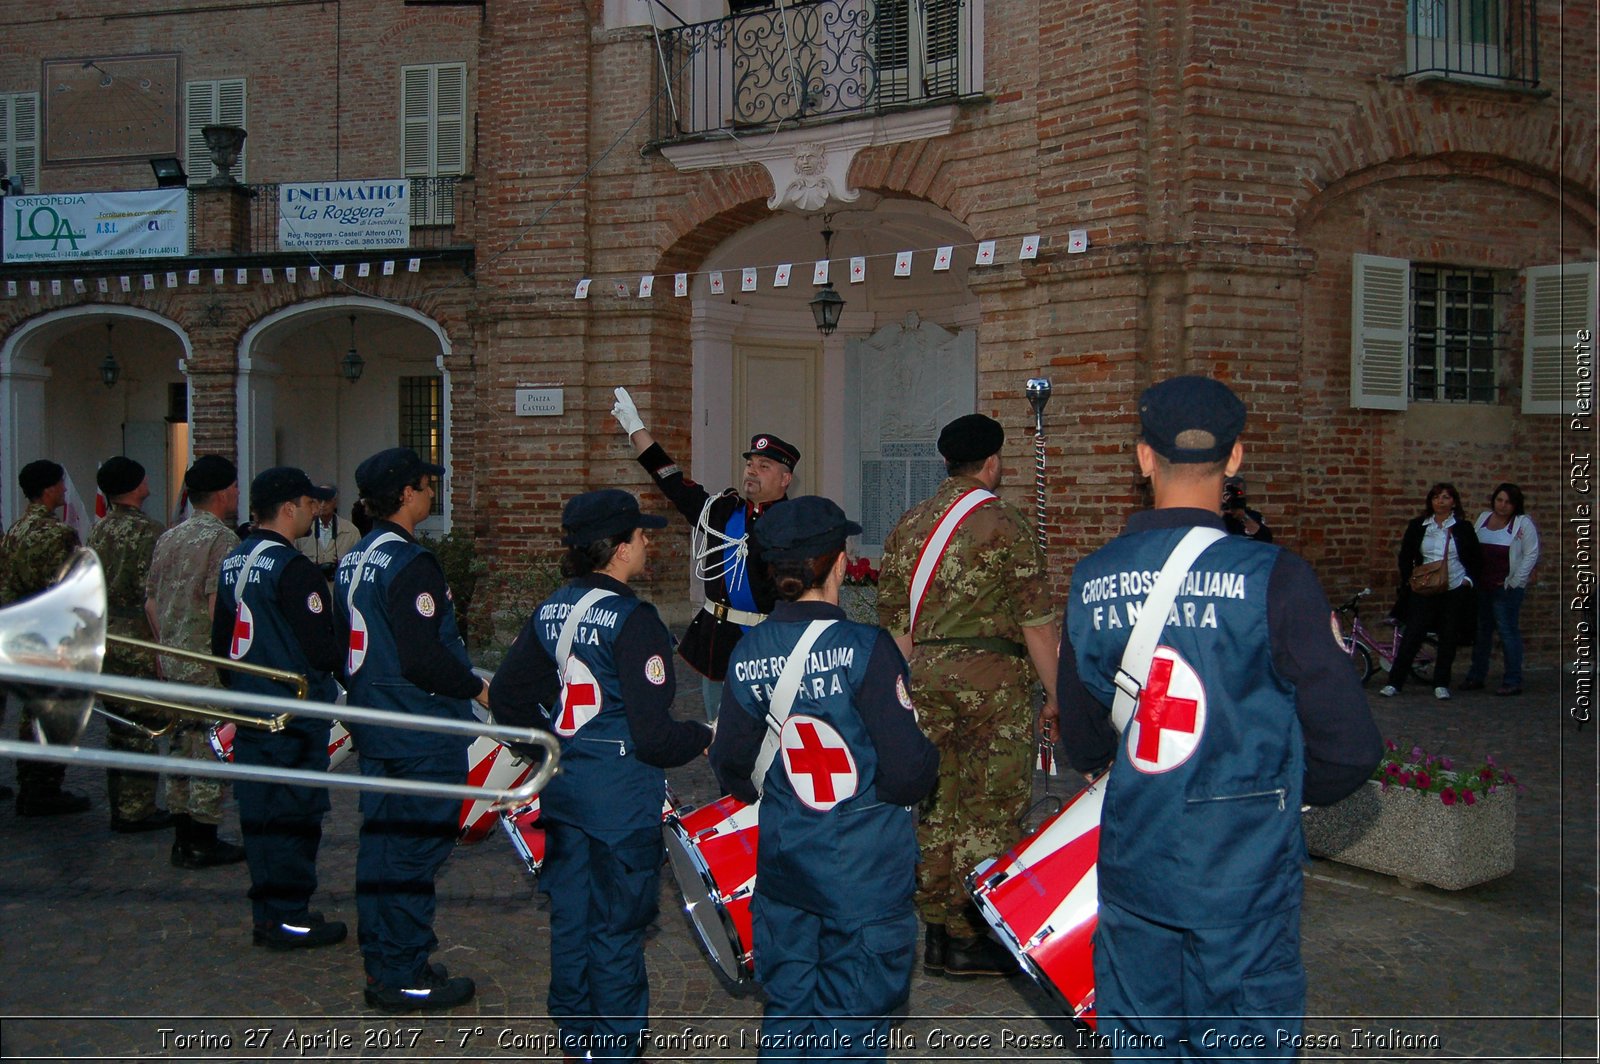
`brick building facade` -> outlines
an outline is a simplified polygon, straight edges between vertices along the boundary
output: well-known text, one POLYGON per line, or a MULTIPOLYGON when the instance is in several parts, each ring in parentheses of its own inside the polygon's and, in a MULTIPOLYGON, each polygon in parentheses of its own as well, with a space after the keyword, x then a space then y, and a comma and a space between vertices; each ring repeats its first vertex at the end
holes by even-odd
MULTIPOLYGON (((1032 420, 1022 382, 1047 376, 1047 526, 1061 594, 1074 561, 1117 530, 1140 496, 1129 448, 1138 391, 1168 373, 1201 370, 1230 380, 1252 405, 1246 466, 1252 501, 1339 598, 1364 585, 1388 595, 1399 534, 1433 480, 1455 481, 1474 515, 1496 482, 1520 482, 1551 552, 1524 623, 1534 661, 1557 660, 1558 507, 1573 449, 1571 379, 1524 371, 1532 267, 1566 266, 1549 333, 1594 325, 1596 238, 1596 9, 1572 0, 1088 4, 1061 0, 791 0, 777 5, 694 0, 453 4, 263 1, 148 12, 135 5, 52 2, 0 19, 0 98, 40 94, 40 138, 94 123, 48 108, 47 85, 64 61, 176 54, 177 84, 245 82, 246 183, 450 177, 450 216, 401 250, 325 256, 325 264, 373 262, 372 277, 310 280, 310 260, 258 238, 266 196, 198 190, 192 263, 3 265, 18 295, 0 300, 5 482, 38 450, 61 449, 87 416, 95 443, 68 462, 80 484, 118 443, 114 425, 165 417, 167 388, 188 383, 189 448, 238 454, 245 469, 291 460, 346 483, 364 452, 391 442, 406 382, 442 376, 440 443, 453 468, 442 526, 466 527, 507 568, 550 549, 561 499, 589 485, 620 484, 650 493, 608 411, 614 386, 630 387, 652 432, 708 485, 727 484, 752 423, 801 440, 803 486, 875 515, 894 511, 925 483, 936 423, 975 405, 1007 425, 1012 497, 1031 506, 1032 420), (825 226, 833 231, 830 278, 847 301, 836 333, 820 338, 806 304, 825 226), (147 385, 141 399, 113 395, 93 374, 108 344, 147 385), (518 388, 560 388, 560 416, 517 416, 518 388), (1360 255, 1401 285, 1389 303, 1356 283, 1360 255), (336 365, 350 345, 367 354, 368 374, 346 385, 336 365), (194 265, 203 283, 165 288, 158 275, 194 265), (1365 331, 1398 304, 1399 339, 1365 331), (900 251, 916 252, 909 277, 891 275, 900 251), (412 84, 434 93, 419 113, 406 98, 412 84), (976 265, 978 244, 992 239, 996 263, 976 265), (951 270, 930 268, 941 247, 955 249, 951 270), (1036 235, 1038 258, 1019 258, 1022 238, 1036 235), (858 256, 867 280, 845 277, 858 256)), ((25 193, 149 188, 145 158, 87 161, 38 159, 25 193)), ((685 599, 687 536, 664 536, 654 597, 685 599)))

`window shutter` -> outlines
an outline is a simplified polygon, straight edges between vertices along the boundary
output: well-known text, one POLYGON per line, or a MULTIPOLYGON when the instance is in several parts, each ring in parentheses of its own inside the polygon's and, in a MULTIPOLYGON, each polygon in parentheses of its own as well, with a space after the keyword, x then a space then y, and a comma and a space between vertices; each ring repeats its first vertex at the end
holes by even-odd
POLYGON ((0 159, 5 161, 8 176, 20 179, 23 192, 38 192, 37 122, 38 96, 34 92, 0 97, 0 159))
POLYGON ((436 71, 435 132, 435 149, 434 176, 455 176, 465 173, 466 87, 466 67, 463 63, 437 67, 436 71))
MULTIPOLYGON (((248 130, 246 119, 246 84, 244 78, 217 81, 217 124, 237 126, 248 130)), ((232 171, 234 177, 241 183, 246 182, 246 168, 249 152, 249 142, 247 136, 232 171)), ((214 173, 216 169, 213 165, 208 172, 214 173)))
POLYGON ((1353 257, 1351 336, 1351 406, 1360 409, 1405 410, 1407 406, 1407 377, 1411 326, 1410 265, 1408 260, 1358 254, 1353 257))
POLYGON ((427 67, 407 67, 402 69, 402 159, 404 175, 408 177, 423 177, 431 175, 432 157, 431 147, 433 127, 431 69, 427 67))
POLYGON ((1597 307, 1597 265, 1593 262, 1533 267, 1526 270, 1525 335, 1522 410, 1525 414, 1577 414, 1576 384, 1578 380, 1577 344, 1580 330, 1589 330, 1590 338, 1588 348, 1592 358, 1597 307))
POLYGON ((201 130, 205 125, 216 124, 218 115, 218 84, 213 81, 197 81, 185 83, 185 148, 184 167, 191 184, 204 184, 215 172, 201 130))

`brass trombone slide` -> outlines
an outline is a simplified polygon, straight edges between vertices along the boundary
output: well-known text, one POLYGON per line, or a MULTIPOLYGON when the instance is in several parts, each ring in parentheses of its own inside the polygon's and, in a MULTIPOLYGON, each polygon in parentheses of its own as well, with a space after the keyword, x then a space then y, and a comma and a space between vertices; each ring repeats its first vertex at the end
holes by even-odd
POLYGON ((222 688, 99 674, 106 643, 106 599, 103 569, 93 551, 81 550, 69 561, 53 588, 0 610, 0 685, 34 710, 36 742, 0 741, 0 757, 190 776, 227 778, 482 801, 509 806, 527 804, 558 771, 559 742, 552 733, 473 720, 466 721, 232 691, 222 688), (77 746, 97 693, 127 700, 171 702, 214 720, 214 706, 268 716, 293 715, 470 737, 484 735, 502 742, 539 746, 546 755, 533 776, 518 788, 501 789, 144 755, 131 752, 87 749, 77 746))
MULTIPOLYGON (((307 679, 299 673, 172 647, 132 637, 108 633, 106 639, 107 643, 208 664, 214 667, 259 676, 293 686, 295 699, 305 700, 309 689, 307 679)), ((226 720, 238 725, 278 732, 286 726, 292 714, 286 713, 264 716, 182 704, 165 698, 142 698, 122 697, 122 701, 162 708, 179 714, 211 720, 226 720)))

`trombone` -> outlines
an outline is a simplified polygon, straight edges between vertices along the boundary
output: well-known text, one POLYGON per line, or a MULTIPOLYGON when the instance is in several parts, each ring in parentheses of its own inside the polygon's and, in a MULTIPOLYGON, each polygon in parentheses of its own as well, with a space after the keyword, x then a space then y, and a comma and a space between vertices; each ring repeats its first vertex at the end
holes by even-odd
MULTIPOLYGON (((0 740, 0 757, 190 776, 201 776, 491 802, 510 808, 530 802, 558 771, 559 743, 551 733, 484 722, 420 716, 370 708, 236 692, 228 689, 100 674, 108 638, 105 576, 97 555, 81 548, 67 563, 55 585, 41 593, 0 610, 0 684, 34 711, 36 743, 0 740), (169 708, 217 720, 214 707, 242 712, 225 714, 259 727, 293 715, 471 737, 482 735, 504 742, 539 746, 546 754, 533 776, 519 787, 503 789, 218 762, 78 747, 97 694, 169 708)), ((165 654, 172 649, 144 644, 165 654)))
MULTIPOLYGON (((161 644, 107 632, 106 643, 211 665, 216 668, 256 675, 288 685, 294 689, 294 699, 305 700, 310 689, 306 677, 296 672, 218 657, 204 653, 165 646, 161 644)), ((293 714, 287 712, 269 716, 235 712, 215 707, 202 708, 163 698, 139 698, 123 696, 121 701, 164 709, 177 714, 231 722, 238 726, 251 727, 275 733, 285 728, 293 714)), ((159 729, 151 729, 135 721, 126 720, 104 708, 96 710, 108 718, 144 732, 152 739, 171 731, 174 721, 159 729)))

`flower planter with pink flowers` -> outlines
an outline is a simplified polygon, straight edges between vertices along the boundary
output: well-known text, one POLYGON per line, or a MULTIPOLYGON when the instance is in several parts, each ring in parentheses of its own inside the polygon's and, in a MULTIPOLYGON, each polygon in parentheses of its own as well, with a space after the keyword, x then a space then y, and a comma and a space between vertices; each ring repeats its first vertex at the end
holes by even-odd
POLYGON ((1477 767, 1459 771, 1448 757, 1430 757, 1414 746, 1408 758, 1393 741, 1369 783, 1334 806, 1308 809, 1302 818, 1308 850, 1314 855, 1398 877, 1407 887, 1425 883, 1446 890, 1459 890, 1506 875, 1514 869, 1517 783, 1490 759, 1477 767))

